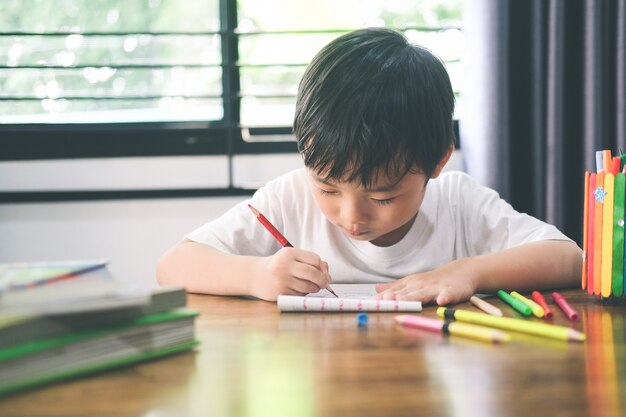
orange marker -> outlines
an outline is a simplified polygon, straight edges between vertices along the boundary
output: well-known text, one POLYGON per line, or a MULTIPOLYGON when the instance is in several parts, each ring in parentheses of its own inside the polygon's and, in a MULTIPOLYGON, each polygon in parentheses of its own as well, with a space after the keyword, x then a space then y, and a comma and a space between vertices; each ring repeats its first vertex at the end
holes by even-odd
POLYGON ((584 204, 583 227, 583 259, 582 270, 581 285, 582 289, 585 289, 587 285, 587 273, 588 251, 588 209, 588 199, 589 189, 590 173, 585 171, 584 190, 584 204))
POLYGON ((588 235, 587 239, 588 241, 586 257, 587 255, 587 290, 588 294, 593 294, 594 271, 595 255, 594 257, 595 227, 595 200, 594 193, 596 181, 596 173, 590 173, 588 203, 588 235))
POLYGON ((601 290, 601 276, 602 254, 602 233, 603 217, 604 195, 604 172, 599 172, 596 177, 596 186, 594 192, 595 209, 594 230, 594 272, 593 293, 600 296, 601 290))

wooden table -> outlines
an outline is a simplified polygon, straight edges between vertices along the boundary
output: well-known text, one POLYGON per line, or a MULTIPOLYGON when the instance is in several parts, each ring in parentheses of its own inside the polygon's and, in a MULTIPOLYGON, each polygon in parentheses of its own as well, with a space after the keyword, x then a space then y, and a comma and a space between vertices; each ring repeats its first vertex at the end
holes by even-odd
MULTIPOLYGON (((296 416, 465 416, 626 416, 626 359, 625 328, 626 302, 601 302, 578 289, 563 293, 581 315, 581 320, 571 325, 556 306, 554 323, 570 325, 587 333, 586 343, 570 343, 516 334, 508 345, 495 345, 415 330, 407 330, 394 325, 393 313, 370 314, 367 328, 358 328, 355 314, 323 314, 279 313, 275 304, 247 299, 190 295, 189 306, 202 312, 197 321, 197 335, 202 345, 195 351, 17 394, 0 400, 0 416, 135 416, 150 417, 173 416, 296 416)), ((435 317, 435 307, 429 305, 422 314, 435 317)), ((511 309, 492 299, 509 316, 514 316, 511 309)), ((475 310, 470 304, 459 306, 475 310)))

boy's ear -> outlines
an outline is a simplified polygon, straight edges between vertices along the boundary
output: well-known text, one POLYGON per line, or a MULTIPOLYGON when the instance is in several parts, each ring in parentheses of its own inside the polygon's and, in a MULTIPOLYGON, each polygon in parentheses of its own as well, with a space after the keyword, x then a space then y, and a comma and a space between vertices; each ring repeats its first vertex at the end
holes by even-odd
POLYGON ((433 179, 438 177, 442 171, 444 167, 450 158, 454 150, 454 146, 451 146, 446 153, 437 166, 431 177, 433 179))

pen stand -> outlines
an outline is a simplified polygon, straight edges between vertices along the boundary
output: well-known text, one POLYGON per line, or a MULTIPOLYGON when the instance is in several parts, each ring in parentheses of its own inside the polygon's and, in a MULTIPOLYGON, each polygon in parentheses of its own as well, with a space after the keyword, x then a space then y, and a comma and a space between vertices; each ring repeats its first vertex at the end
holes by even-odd
POLYGON ((590 294, 594 294, 605 298, 624 297, 625 256, 624 247, 624 206, 626 175, 622 171, 622 161, 621 157, 610 158, 610 151, 601 151, 604 156, 601 164, 597 153, 596 158, 598 169, 597 173, 585 172, 583 249, 582 288, 590 294))

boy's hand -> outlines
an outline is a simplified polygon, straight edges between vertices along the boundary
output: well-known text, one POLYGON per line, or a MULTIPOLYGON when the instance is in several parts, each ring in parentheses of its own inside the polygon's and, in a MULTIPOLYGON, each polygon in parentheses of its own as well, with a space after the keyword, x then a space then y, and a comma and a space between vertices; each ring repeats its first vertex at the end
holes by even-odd
POLYGON ((261 259, 259 273, 252 284, 252 295, 268 301, 275 301, 279 295, 304 295, 317 292, 321 289, 326 288, 331 281, 328 271, 328 264, 322 260, 318 255, 309 251, 285 246, 273 255, 261 259))
POLYGON ((465 267, 463 262, 460 260, 449 263, 431 271, 413 274, 393 282, 376 285, 376 289, 379 293, 375 298, 385 300, 403 300, 420 301, 424 303, 434 302, 439 305, 444 305, 456 303, 467 300, 474 294, 476 286, 469 270, 465 267))

